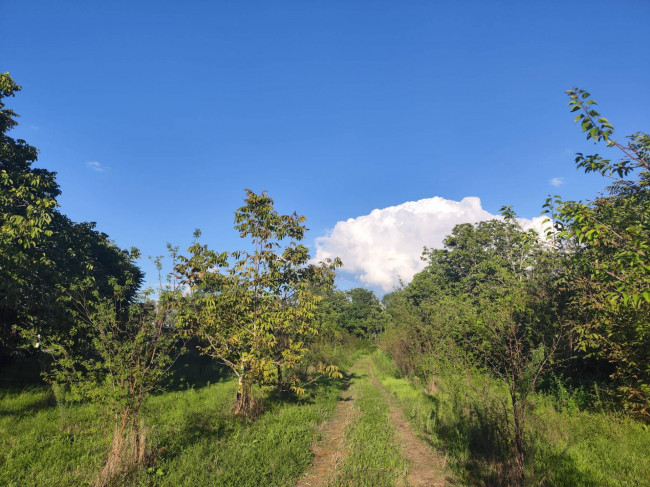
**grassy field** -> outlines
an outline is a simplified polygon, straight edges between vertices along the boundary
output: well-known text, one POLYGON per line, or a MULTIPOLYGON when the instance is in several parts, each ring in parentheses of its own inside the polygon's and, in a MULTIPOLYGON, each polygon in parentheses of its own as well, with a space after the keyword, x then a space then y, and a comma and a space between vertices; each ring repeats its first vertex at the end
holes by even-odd
MULTIPOLYGON (((154 397, 147 404, 145 419, 147 439, 153 453, 153 460, 118 481, 117 485, 152 486, 212 485, 229 486, 291 485, 309 464, 311 457, 310 446, 318 424, 331 415, 342 383, 334 381, 322 384, 300 402, 282 402, 266 397, 266 411, 259 420, 251 424, 235 418, 230 411, 236 384, 230 379, 203 387, 165 393, 154 397)), ((15 392, 3 392, 0 404, 0 485, 9 487, 89 485, 101 469, 110 446, 111 422, 103 418, 101 406, 93 404, 67 404, 57 400, 48 388, 38 387, 15 392)))
MULTIPOLYGON (((236 382, 228 378, 153 396, 146 405, 145 423, 151 460, 117 480, 114 485, 147 486, 293 486, 313 461, 310 447, 320 436, 318 426, 332 415, 346 381, 323 381, 299 401, 283 401, 258 391, 265 405, 265 413, 255 422, 242 421, 230 413, 236 382)), ((360 358, 348 371, 349 394, 353 399, 352 415, 346 421, 343 456, 329 476, 329 486, 383 486, 406 485, 409 464, 400 454, 386 399, 368 374, 370 365, 384 389, 396 398, 419 434, 445 455, 459 485, 499 485, 499 459, 494 450, 494 432, 485 421, 476 388, 487 379, 475 374, 475 388, 469 387, 467 375, 440 372, 431 385, 399 377, 391 359, 380 351, 369 357, 360 358)), ((112 424, 100 405, 67 402, 46 386, 0 390, 0 485, 9 487, 90 485, 102 469, 110 447, 112 424)), ((533 410, 529 424, 534 453, 529 476, 536 484, 564 486, 646 486, 650 477, 650 433, 645 425, 610 414, 583 411, 575 407, 558 407, 555 399, 538 393, 533 399, 533 410)), ((498 384, 489 385, 498 394, 498 384)))
MULTIPOLYGON (((612 414, 598 413, 556 407, 550 397, 539 394, 533 398, 533 409, 530 424, 530 433, 534 446, 534 456, 531 477, 536 484, 559 486, 633 486, 650 485, 650 432, 647 426, 612 414)), ((455 473, 464 485, 498 485, 498 459, 493 454, 493 431, 482 421, 481 402, 474 388, 469 387, 467 376, 441 373, 435 380, 435 385, 418 383, 400 377, 390 358, 379 351, 371 356, 374 370, 382 385, 400 400, 413 423, 427 440, 445 452, 455 473)), ((472 378, 481 388, 486 378, 477 376, 472 378)), ((494 393, 498 393, 498 385, 491 384, 494 393)))

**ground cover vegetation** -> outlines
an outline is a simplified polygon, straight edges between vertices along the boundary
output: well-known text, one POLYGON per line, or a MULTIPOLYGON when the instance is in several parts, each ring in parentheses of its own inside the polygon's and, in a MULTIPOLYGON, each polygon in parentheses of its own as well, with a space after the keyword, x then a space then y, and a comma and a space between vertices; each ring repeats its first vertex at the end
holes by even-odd
POLYGON ((352 393, 356 398, 355 404, 356 408, 355 415, 345 433, 345 446, 348 452, 331 483, 333 485, 371 485, 382 486, 405 485, 406 463, 399 453, 399 446, 395 440, 393 428, 390 420, 388 407, 379 390, 370 383, 366 358, 355 364, 351 371, 356 379, 352 386, 352 393))
MULTIPOLYGON (((611 411, 606 412, 587 406, 583 390, 567 390, 560 384, 557 389, 535 393, 528 402, 532 412, 527 423, 529 447, 534 453, 527 466, 527 483, 535 485, 570 486, 633 486, 646 484, 650 469, 647 454, 650 443, 647 428, 644 424, 611 411)), ((396 364, 388 354, 382 351, 372 354, 372 362, 375 372, 383 387, 399 400, 412 423, 426 441, 445 455, 458 485, 513 485, 503 467, 509 450, 503 451, 503 442, 496 424, 503 419, 494 416, 486 404, 486 399, 498 403, 509 394, 501 382, 489 373, 475 371, 468 377, 466 371, 451 364, 440 364, 435 375, 426 381, 414 376, 404 377, 396 364)))
POLYGON ((21 88, 5 73, 0 86, 0 485, 291 485, 319 477, 324 485, 420 485, 435 478, 436 485, 642 485, 650 476, 649 400, 650 394, 648 245, 650 241, 648 180, 650 137, 639 132, 624 143, 614 138, 613 125, 597 112, 588 92, 569 90, 569 105, 587 138, 622 156, 618 161, 599 155, 577 155, 576 167, 612 179, 606 193, 585 202, 566 201, 557 195, 546 202, 547 238, 521 227, 513 208, 504 205, 501 219, 455 226, 441 249, 423 249, 425 268, 409 283, 379 299, 367 289, 338 290, 333 286, 339 259, 314 265, 304 244, 305 216, 279 214, 270 195, 246 190, 244 205, 235 211, 235 229, 242 237, 242 250, 221 253, 200 242, 200 231, 185 254, 169 244, 171 263, 165 277, 163 258, 155 259, 161 277, 158 291, 143 290, 137 249, 122 250, 90 223, 74 223, 57 209, 58 186, 53 172, 35 168, 37 149, 8 135, 18 116, 3 103, 21 88), (400 425, 394 408, 401 407, 430 448, 432 468, 425 476, 426 446, 418 445, 418 455, 407 455, 405 423, 400 425), (341 445, 334 458, 320 458, 328 473, 309 472, 314 445, 329 431, 338 432, 325 445, 341 445))

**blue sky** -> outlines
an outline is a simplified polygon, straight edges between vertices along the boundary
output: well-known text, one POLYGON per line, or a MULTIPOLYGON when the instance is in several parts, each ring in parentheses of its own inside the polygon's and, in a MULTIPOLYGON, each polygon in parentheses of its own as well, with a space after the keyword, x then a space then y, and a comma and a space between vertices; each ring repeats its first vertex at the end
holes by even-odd
MULTIPOLYGON (((19 128, 13 132, 41 150, 38 166, 58 172, 61 210, 76 221, 94 221, 122 247, 137 246, 147 255, 164 254, 166 241, 186 246, 195 227, 202 228, 205 241, 218 250, 242 247, 232 225, 233 211, 242 204, 245 189, 268 190, 282 213, 296 211, 307 216, 309 246, 319 238, 324 251, 338 250, 352 260, 367 251, 346 252, 358 232, 349 232, 346 241, 329 242, 337 223, 376 213, 360 231, 370 249, 392 239, 394 246, 375 257, 397 252, 414 227, 426 241, 427 217, 402 226, 411 213, 381 212, 386 208, 435 197, 459 203, 464 197, 479 197, 481 210, 494 215, 502 204, 511 204, 524 218, 536 217, 548 193, 576 199, 592 197, 604 183, 598 176, 580 174, 573 166, 573 153, 596 150, 580 133, 567 109, 565 90, 577 85, 590 91, 620 136, 649 128, 650 87, 650 2, 392 1, 318 1, 56 2, 0 2, 3 24, 0 70, 9 72, 24 90, 8 104, 21 115, 19 128), (389 226, 383 216, 406 215, 389 226)), ((380 290, 382 282, 364 277, 363 261, 340 282, 343 287, 361 283, 380 290)))

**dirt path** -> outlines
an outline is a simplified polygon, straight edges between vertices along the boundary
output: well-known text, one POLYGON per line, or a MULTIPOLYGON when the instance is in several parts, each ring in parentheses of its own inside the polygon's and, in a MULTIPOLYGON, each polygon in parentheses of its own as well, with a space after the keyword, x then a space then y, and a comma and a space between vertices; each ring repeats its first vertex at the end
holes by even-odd
POLYGON ((354 400, 347 387, 340 397, 333 417, 322 425, 320 429, 323 438, 313 445, 314 458, 311 465, 301 479, 296 483, 296 487, 317 487, 326 486, 333 477, 337 467, 341 464, 345 457, 345 429, 351 423, 354 412, 353 404, 354 400))
POLYGON ((407 476, 407 484, 412 487, 426 486, 431 487, 445 486, 449 484, 446 474, 446 460, 435 452, 421 439, 417 436, 401 408, 397 404, 395 398, 385 390, 374 374, 371 363, 369 363, 369 373, 371 380, 380 390, 389 407, 392 421, 395 428, 396 439, 400 446, 402 456, 411 464, 407 476))
MULTIPOLYGON (((392 424, 395 431, 395 438, 400 448, 401 455, 410 464, 405 480, 409 487, 436 487, 449 485, 445 459, 437 454, 422 440, 417 436, 395 398, 385 390, 374 374, 371 363, 368 361, 368 374, 371 384, 379 390, 388 406, 392 424)), ((348 427, 356 421, 359 413, 354 406, 354 398, 349 388, 350 382, 340 397, 333 416, 320 427, 321 439, 312 446, 314 457, 312 464, 295 485, 299 487, 325 487, 332 484, 337 477, 337 473, 346 458, 345 432, 348 427)))

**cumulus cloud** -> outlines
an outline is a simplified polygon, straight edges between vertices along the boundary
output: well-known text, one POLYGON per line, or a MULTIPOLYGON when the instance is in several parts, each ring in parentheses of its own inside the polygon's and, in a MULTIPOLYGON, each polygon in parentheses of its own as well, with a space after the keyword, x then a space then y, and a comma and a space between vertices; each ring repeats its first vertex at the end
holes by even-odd
POLYGON ((86 162, 85 166, 97 172, 105 172, 111 168, 109 167, 104 165, 97 161, 89 161, 91 162, 86 162))
MULTIPOLYGON (((450 233, 455 225, 462 223, 475 223, 482 220, 501 219, 500 215, 494 215, 484 210, 478 197, 467 197, 459 201, 448 200, 440 197, 433 197, 380 209, 375 209, 369 214, 338 222, 328 235, 316 239, 316 254, 314 260, 318 261, 339 256, 344 264, 344 271, 353 274, 362 284, 388 291, 399 284, 400 279, 406 283, 410 282, 414 274, 422 270, 426 265, 420 258, 424 247, 435 248, 442 248, 443 239, 450 233)), ((545 217, 538 217, 531 220, 521 218, 520 223, 525 229, 533 228, 542 233, 545 217)))
POLYGON ((481 207, 480 199, 476 197, 467 197, 459 202, 436 197, 414 201, 406 202, 396 206, 373 210, 370 214, 338 222, 328 236, 316 238, 316 252, 315 261, 338 256, 343 260, 344 270, 355 275, 363 284, 380 287, 386 292, 399 283, 400 278, 405 282, 410 281, 413 275, 425 267, 420 258, 424 246, 441 248, 444 237, 449 234, 456 224, 468 222, 472 223, 496 217, 481 207))
POLYGON ((556 233, 551 222, 547 216, 539 216, 531 219, 521 218, 517 219, 523 230, 528 230, 532 229, 537 232, 541 241, 549 245, 551 244, 551 241, 547 239, 547 235, 549 232, 556 233))
POLYGON ((552 186, 557 187, 561 186, 561 185, 565 183, 564 178, 560 177, 554 177, 549 181, 552 186))

